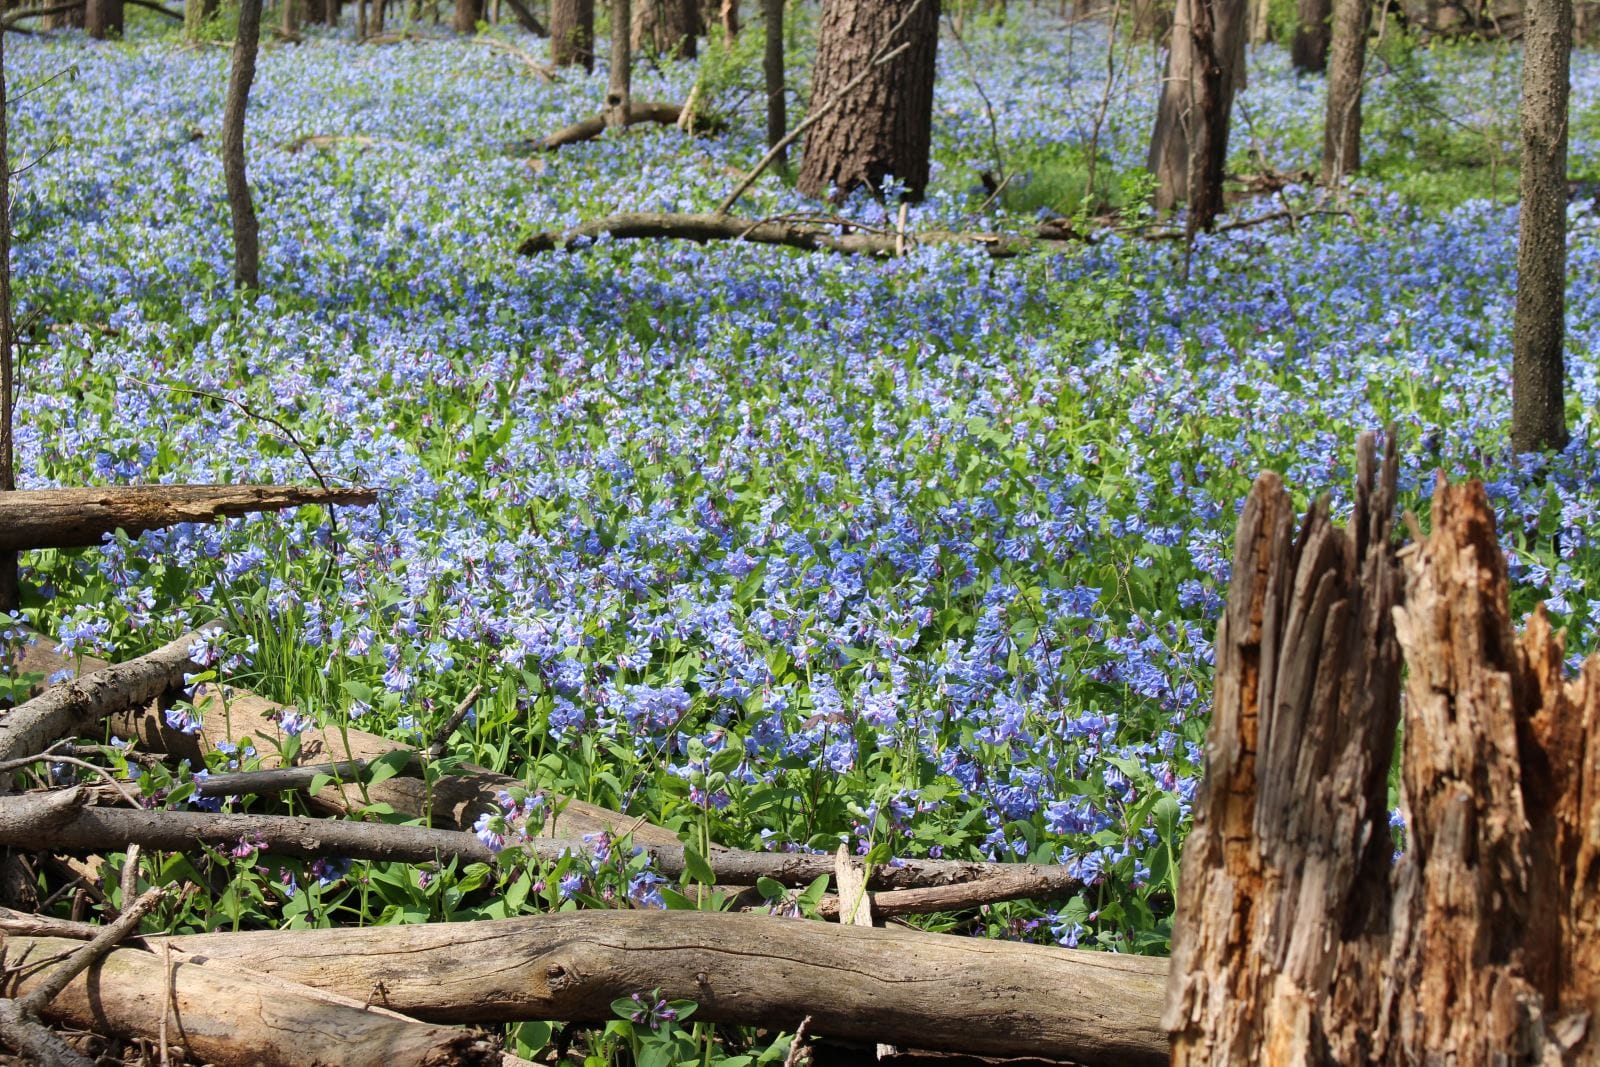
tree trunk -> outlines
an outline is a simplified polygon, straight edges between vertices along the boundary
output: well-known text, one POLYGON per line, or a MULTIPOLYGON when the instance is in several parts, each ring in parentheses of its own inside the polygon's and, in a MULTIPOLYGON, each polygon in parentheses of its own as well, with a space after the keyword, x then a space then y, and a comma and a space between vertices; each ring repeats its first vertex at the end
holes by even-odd
POLYGON ((698 0, 635 0, 632 13, 632 48, 653 55, 665 55, 680 59, 694 58, 697 54, 697 37, 701 30, 698 0))
POLYGON ((1560 449, 1567 443, 1564 392, 1564 339, 1569 68, 1572 25, 1572 0, 1528 0, 1521 110, 1520 230, 1512 376, 1511 446, 1518 453, 1560 449))
MULTIPOLYGON (((14 450, 14 399, 15 395, 10 261, 11 217, 9 151, 4 52, 4 31, 0 29, 0 493, 8 493, 16 489, 14 450)), ((13 613, 21 606, 17 554, 13 551, 0 552, 0 612, 13 613)))
POLYGON ((610 13, 611 29, 608 83, 605 111, 607 126, 614 128, 624 128, 628 125, 631 99, 631 36, 627 28, 631 25, 631 0, 611 0, 610 13))
POLYGON ((611 1001, 660 986, 662 997, 693 999, 699 1020, 790 1029, 810 1015, 812 1032, 840 1038, 1000 1056, 1045 1056, 1086 1064, 1165 1065, 1168 1045, 1158 1019, 1167 964, 1161 960, 895 929, 829 925, 767 916, 641 910, 580 912, 468 923, 188 936, 146 942, 172 945, 185 956, 241 965, 297 983, 363 999, 381 981, 387 1007, 434 1023, 544 1019, 598 1021, 612 1018, 611 1001))
POLYGON ((453 12, 453 29, 459 34, 472 34, 476 33, 478 22, 483 18, 483 7, 482 0, 455 0, 453 12))
POLYGON ((738 0, 721 0, 718 11, 724 40, 724 47, 731 50, 740 30, 740 17, 738 0))
POLYGON ((373 0, 369 17, 369 34, 375 36, 380 35, 385 31, 386 0, 373 0))
POLYGON ((925 194, 930 168, 931 119, 938 37, 939 0, 824 0, 810 106, 814 112, 839 96, 837 105, 813 125, 807 135, 797 189, 806 196, 841 199, 863 184, 879 197, 891 175, 903 188, 907 199, 920 200, 925 194), (865 72, 866 78, 842 98, 844 87, 865 72))
POLYGON ((358 43, 364 40, 368 35, 368 0, 357 0, 354 33, 354 38, 358 43))
MULTIPOLYGON (((1158 43, 1172 27, 1173 5, 1167 0, 1131 0, 1129 7, 1129 20, 1130 32, 1135 40, 1158 43)), ((1098 2, 1093 10, 1102 11, 1111 9, 1114 5, 1098 2)))
POLYGON ((291 38, 298 36, 300 29, 300 19, 299 0, 280 0, 280 29, 284 36, 291 38))
POLYGON ((341 0, 323 0, 323 15, 325 24, 330 27, 335 28, 339 25, 342 12, 342 5, 341 0))
MULTIPOLYGON (((1164 212, 1185 201, 1191 201, 1191 219, 1221 205, 1223 172, 1236 76, 1233 70, 1246 18, 1245 0, 1179 0, 1147 165, 1157 178, 1156 207, 1164 212), (1191 194, 1191 177, 1200 177, 1203 187, 1191 194)), ((1208 229, 1211 219, 1200 217, 1198 225, 1208 229)))
POLYGON ((97 39, 123 36, 125 23, 123 0, 86 0, 84 12, 84 27, 88 36, 97 39))
POLYGON ((1326 69, 1330 39, 1330 20, 1335 0, 1299 0, 1297 11, 1298 15, 1296 30, 1291 50, 1291 59, 1296 70, 1305 73, 1321 73, 1326 69))
POLYGON ((592 73, 594 62, 594 35, 595 7, 594 0, 552 0, 550 10, 550 52, 552 64, 558 66, 577 65, 592 73))
MULTIPOLYGON (((161 953, 121 947, 77 977, 42 1012, 51 1021, 131 1041, 156 1039, 164 1006, 170 1006, 169 1024, 181 1045, 196 1059, 213 1064, 288 1067, 313 1062, 360 1067, 463 1067, 501 1063, 500 1055, 481 1034, 363 1009, 370 996, 338 997, 276 978, 222 966, 208 966, 175 953, 169 966, 161 953), (315 1049, 304 1042, 314 1034, 315 1049)), ((78 945, 58 939, 11 936, 3 941, 7 958, 15 962, 49 959, 78 945)), ((21 997, 39 985, 44 975, 32 967, 6 977, 6 994, 21 997)))
POLYGON ((1238 522, 1229 602, 1217 629, 1213 716, 1192 830, 1185 842, 1165 1023, 1173 1035, 1173 1067, 1195 1064, 1367 1063, 1370 1039, 1344 1022, 1352 1001, 1372 999, 1389 894, 1388 772, 1399 708, 1400 653, 1391 612, 1402 596, 1402 576, 1390 535, 1399 465, 1392 451, 1379 469, 1371 434, 1360 443, 1355 513, 1344 530, 1331 525, 1326 497, 1316 503, 1297 536, 1292 501, 1275 473, 1259 476, 1238 522), (1295 1054, 1325 1046, 1327 1053, 1307 1059, 1295 1054))
POLYGON ((240 0, 239 19, 232 55, 232 64, 223 120, 222 153, 234 245, 234 282, 240 288, 259 288, 259 244, 258 223, 246 177, 244 141, 246 110, 255 70, 261 15, 261 0, 240 0))
POLYGON ((1250 0, 1249 9, 1250 29, 1249 38, 1250 42, 1257 45, 1266 43, 1271 39, 1270 4, 1269 0, 1250 0))
MULTIPOLYGON (((767 146, 769 150, 778 145, 787 131, 787 108, 785 75, 784 0, 760 0, 764 27, 763 75, 766 98, 766 118, 767 146)), ((779 153, 774 162, 781 167, 787 167, 787 150, 779 153)))
POLYGON ((1359 169, 1362 116, 1362 95, 1366 45, 1370 18, 1369 0, 1336 0, 1326 107, 1322 175, 1325 185, 1336 186, 1344 176, 1355 173, 1359 169))

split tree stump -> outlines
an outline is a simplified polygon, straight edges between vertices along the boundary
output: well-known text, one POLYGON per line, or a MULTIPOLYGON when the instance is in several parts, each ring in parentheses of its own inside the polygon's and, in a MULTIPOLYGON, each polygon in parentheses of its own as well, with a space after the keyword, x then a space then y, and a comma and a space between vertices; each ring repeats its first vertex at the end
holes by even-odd
POLYGON ((1326 500, 1317 502, 1296 533, 1290 499, 1275 474, 1258 478, 1240 518, 1229 601, 1216 638, 1216 693, 1203 782, 1185 852, 1165 1019, 1176 1064, 1560 1064, 1597 1062, 1600 996, 1600 739, 1600 656, 1591 657, 1575 682, 1562 679, 1563 650, 1541 608, 1520 637, 1510 622, 1507 570, 1481 484, 1439 487, 1432 501, 1433 534, 1401 550, 1391 540, 1396 465, 1392 454, 1379 468, 1370 434, 1359 445, 1357 499, 1349 529, 1331 526, 1326 500), (1387 792, 1401 708, 1402 663, 1406 667, 1401 788, 1407 850, 1394 861, 1387 792))

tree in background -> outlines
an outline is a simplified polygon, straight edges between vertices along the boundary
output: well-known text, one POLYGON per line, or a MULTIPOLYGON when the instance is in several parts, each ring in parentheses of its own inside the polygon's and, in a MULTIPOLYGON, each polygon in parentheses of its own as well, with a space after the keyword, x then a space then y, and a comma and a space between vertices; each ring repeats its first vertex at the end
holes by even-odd
POLYGON ((125 26, 125 17, 123 0, 86 0, 84 11, 84 29, 90 37, 98 39, 123 36, 125 26))
POLYGON ((653 55, 665 55, 681 59, 694 58, 697 53, 697 39, 702 29, 698 0, 638 0, 633 6, 632 33, 632 48, 653 55))
MULTIPOLYGON (((766 98, 766 128, 768 149, 776 148, 782 140, 787 130, 786 89, 784 33, 784 0, 761 0, 764 29, 763 73, 766 98)), ((774 162, 781 166, 787 166, 787 151, 780 150, 774 162)))
POLYGON ((476 32, 478 23, 483 19, 483 7, 482 0, 455 0, 453 14, 453 28, 457 33, 472 34, 476 32))
POLYGON ((234 285, 243 288, 259 288, 259 246, 258 223, 247 179, 244 146, 245 116, 255 69, 260 27, 262 0, 240 0, 238 26, 232 54, 232 64, 224 111, 222 138, 222 155, 234 245, 234 285))
POLYGON ((909 200, 922 199, 929 179, 932 113, 939 17, 938 0, 824 0, 813 80, 811 111, 816 118, 807 135, 797 188, 807 196, 845 195, 864 184, 878 194, 890 175, 901 183, 909 200))
POLYGON ((1362 86, 1371 13, 1369 0, 1338 0, 1335 4, 1325 121, 1322 175, 1325 185, 1337 185, 1341 178, 1359 169, 1362 116, 1362 86))
POLYGON ((1326 69, 1330 44, 1330 21, 1333 9, 1332 0, 1298 0, 1296 29, 1291 48, 1291 60, 1296 70, 1305 73, 1321 73, 1326 69))
POLYGON ((604 112, 606 126, 612 128, 624 128, 628 125, 631 106, 631 56, 630 33, 625 30, 631 25, 631 0, 610 0, 610 24, 611 28, 608 90, 604 112))
POLYGON ((1245 0, 1179 0, 1147 166, 1157 178, 1156 207, 1166 211, 1185 201, 1190 207, 1190 229, 1209 229, 1222 208, 1222 187, 1233 96, 1238 84, 1238 68, 1242 66, 1246 11, 1245 0))
POLYGON ((592 73, 594 61, 594 35, 595 7, 594 0, 552 0, 550 8, 550 53, 552 63, 557 66, 581 66, 592 73))
POLYGON ((1567 442, 1564 391, 1564 346, 1569 70, 1573 17, 1572 0, 1531 0, 1527 3, 1521 107, 1520 230, 1518 250, 1518 279, 1513 339, 1511 443, 1518 453, 1562 448, 1567 442))

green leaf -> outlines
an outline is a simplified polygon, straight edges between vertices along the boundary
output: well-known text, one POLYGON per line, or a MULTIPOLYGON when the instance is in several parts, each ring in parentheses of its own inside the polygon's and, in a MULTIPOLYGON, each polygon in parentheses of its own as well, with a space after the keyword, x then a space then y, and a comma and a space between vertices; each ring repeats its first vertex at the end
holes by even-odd
POLYGON ((394 777, 403 771, 409 764, 413 756, 412 751, 405 749, 397 749, 368 762, 368 785, 375 785, 394 777))
POLYGON ((757 879, 757 888, 764 899, 773 900, 781 899, 786 894, 786 888, 780 883, 768 877, 763 876, 757 879))
POLYGON ((615 1016, 625 1020, 629 1019, 638 1006, 637 1002, 631 997, 615 999, 611 1004, 611 1008, 615 1016))
POLYGON ((686 873, 692 881, 708 886, 715 884, 715 873, 705 857, 692 846, 684 845, 684 854, 686 873))

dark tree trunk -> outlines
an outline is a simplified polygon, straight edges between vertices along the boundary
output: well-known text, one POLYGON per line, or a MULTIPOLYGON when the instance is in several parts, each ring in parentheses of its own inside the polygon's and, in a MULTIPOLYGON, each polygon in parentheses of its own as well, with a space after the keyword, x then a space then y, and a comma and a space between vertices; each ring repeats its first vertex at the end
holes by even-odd
MULTIPOLYGON (((764 84, 767 99, 766 110, 767 145, 770 150, 781 141, 787 131, 784 31, 784 0, 762 0, 762 13, 764 21, 764 51, 763 62, 764 84)), ((780 167, 788 165, 786 149, 773 161, 780 167)))
POLYGON ((357 0, 355 26, 354 30, 356 42, 364 40, 368 35, 368 0, 357 0))
POLYGON ((1322 173, 1324 184, 1336 185, 1341 178, 1356 171, 1360 164, 1362 85, 1370 13, 1369 0, 1336 0, 1328 88, 1322 173))
POLYGON ((281 0, 280 17, 280 29, 285 36, 292 38, 298 35, 300 28, 300 11, 298 5, 299 0, 281 0))
POLYGON ((234 242, 235 285, 242 288, 259 288, 259 247, 258 224, 246 175, 244 137, 247 103, 254 75, 260 27, 261 0, 240 0, 239 18, 232 58, 232 66, 223 119, 222 152, 234 242))
POLYGON ((471 34, 476 32, 477 25, 483 16, 482 0, 455 0, 453 16, 453 28, 457 33, 466 34, 471 34))
MULTIPOLYGON (((1233 95, 1237 82, 1235 68, 1246 18, 1245 0, 1179 0, 1148 164, 1157 179, 1156 208, 1166 211, 1182 202, 1199 200, 1199 207, 1219 210, 1233 95), (1206 186, 1191 197, 1191 182, 1198 177, 1206 186)), ((1202 228, 1210 225, 1210 219, 1201 219, 1202 228)))
POLYGON ((631 96, 631 52, 629 27, 631 22, 631 0, 611 0, 610 8, 611 22, 610 55, 605 114, 607 127, 623 128, 628 125, 631 96))
POLYGON ((1520 231, 1512 377, 1512 445, 1518 453, 1562 448, 1567 440, 1564 404, 1564 303, 1566 264, 1566 230, 1569 69, 1572 27, 1572 0, 1528 0, 1521 110, 1520 231))
POLYGON ((1330 20, 1333 8, 1333 0, 1299 0, 1297 11, 1297 25, 1291 51, 1292 62, 1296 70, 1308 73, 1321 73, 1326 69, 1330 42, 1330 20))
POLYGON ((370 12, 368 30, 369 34, 376 36, 384 33, 386 0, 373 0, 370 12))
POLYGON ((299 17, 307 24, 317 24, 325 21, 325 0, 292 0, 297 4, 299 17))
POLYGON ((656 55, 665 55, 680 59, 693 58, 697 55, 697 38, 701 30, 698 0, 636 0, 633 9, 632 32, 632 47, 636 50, 656 55))
POLYGON ((931 120, 938 32, 938 0, 825 0, 819 30, 818 52, 812 84, 812 114, 837 99, 836 105, 814 123, 807 135, 798 187, 805 196, 842 198, 862 184, 879 193, 890 175, 904 186, 907 198, 919 201, 925 194, 930 168, 931 120), (864 74, 865 78, 846 94, 845 87, 864 74))
POLYGON ((84 27, 90 38, 105 39, 109 37, 121 37, 124 32, 124 5, 122 0, 87 0, 84 10, 84 27))
POLYGON ((552 63, 557 66, 578 65, 589 71, 593 71, 594 55, 594 32, 595 10, 594 0, 552 0, 550 11, 550 46, 552 63))
POLYGON ((342 11, 341 0, 324 0, 323 12, 326 26, 338 27, 342 11))
MULTIPOLYGON (((0 31, 0 492, 16 489, 15 478, 13 430, 15 385, 13 374, 10 257, 9 145, 4 74, 4 33, 0 31)), ((19 608, 18 556, 15 552, 0 553, 0 611, 13 612, 19 608)))

